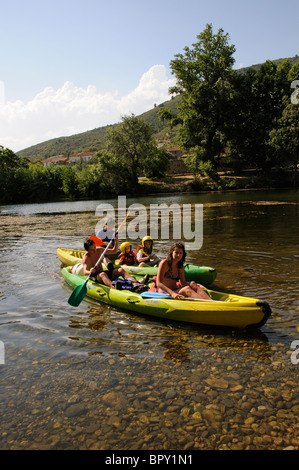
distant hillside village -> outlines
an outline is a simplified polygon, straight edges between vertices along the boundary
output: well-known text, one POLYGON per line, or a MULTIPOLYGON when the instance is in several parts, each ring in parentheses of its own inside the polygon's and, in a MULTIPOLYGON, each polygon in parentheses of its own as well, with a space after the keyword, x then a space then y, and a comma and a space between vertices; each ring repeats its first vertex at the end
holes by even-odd
POLYGON ((95 151, 91 151, 93 152, 83 152, 75 153, 71 155, 68 157, 64 155, 58 155, 52 156, 41 161, 42 165, 44 166, 59 165, 66 165, 68 164, 73 165, 81 160, 88 163, 97 152, 95 151))
MULTIPOLYGON (((41 161, 44 166, 61 165, 74 165, 80 161, 92 163, 92 158, 98 151, 91 151, 89 152, 80 152, 72 154, 68 157, 62 154, 49 157, 41 161)), ((173 157, 170 163, 170 169, 169 173, 174 174, 172 173, 190 172, 185 165, 184 160, 185 156, 182 151, 179 147, 172 147, 167 149, 167 150, 173 157)), ((162 145, 164 144, 158 144, 158 147, 162 145)))

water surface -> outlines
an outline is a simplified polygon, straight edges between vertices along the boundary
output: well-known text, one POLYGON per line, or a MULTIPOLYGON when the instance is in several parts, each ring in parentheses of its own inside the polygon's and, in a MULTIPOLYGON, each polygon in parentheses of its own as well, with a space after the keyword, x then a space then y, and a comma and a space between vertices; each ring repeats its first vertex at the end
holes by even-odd
MULTIPOLYGON (((134 202, 148 206, 153 203, 204 204, 204 240, 202 249, 188 252, 189 263, 215 266, 218 272, 214 289, 267 299, 272 309, 272 316, 260 330, 250 332, 197 326, 152 319, 105 306, 86 298, 77 309, 68 305, 67 300, 71 291, 62 278, 56 252, 57 246, 81 248, 85 237, 93 234, 97 221, 94 210, 101 201, 82 201, 1 206, 0 270, 0 338, 5 348, 5 364, 0 364, 1 421, 0 432, 0 449, 118 449, 135 450, 252 449, 281 449, 298 447, 298 365, 292 362, 292 342, 299 339, 298 260, 299 192, 282 191, 248 191, 147 197, 127 200, 128 206, 134 202)), ((172 240, 160 240, 155 243, 155 252, 164 257, 172 240)), ((117 206, 117 200, 108 200, 110 204, 117 206)))

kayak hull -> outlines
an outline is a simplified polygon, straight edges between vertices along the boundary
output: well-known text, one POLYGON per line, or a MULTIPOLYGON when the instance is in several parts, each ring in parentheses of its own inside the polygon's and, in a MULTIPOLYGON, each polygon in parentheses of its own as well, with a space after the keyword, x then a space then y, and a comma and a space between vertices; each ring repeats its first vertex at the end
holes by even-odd
MULTIPOLYGON (((213 283, 217 276, 217 272, 215 268, 207 266, 197 266, 189 264, 186 264, 184 268, 185 276, 186 280, 189 281, 193 280, 204 285, 209 285, 213 283)), ((66 266, 72 266, 82 261, 82 258, 85 252, 80 250, 61 248, 57 248, 57 255, 62 264, 66 266)), ((157 267, 147 267, 131 266, 121 265, 127 272, 138 275, 143 276, 147 274, 152 277, 157 275, 158 269, 157 267)))
MULTIPOLYGON (((85 295, 93 299, 124 310, 159 318, 164 319, 203 325, 227 327, 241 329, 251 327, 259 327, 265 324, 271 313, 271 310, 267 302, 256 299, 213 291, 208 289, 207 291, 213 300, 175 300, 171 298, 167 298, 151 297, 147 298, 137 293, 126 290, 118 290, 89 280, 86 285, 87 290, 85 295)), ((71 274, 71 266, 62 268, 62 273, 67 283, 73 288, 83 285, 88 277, 71 274)))

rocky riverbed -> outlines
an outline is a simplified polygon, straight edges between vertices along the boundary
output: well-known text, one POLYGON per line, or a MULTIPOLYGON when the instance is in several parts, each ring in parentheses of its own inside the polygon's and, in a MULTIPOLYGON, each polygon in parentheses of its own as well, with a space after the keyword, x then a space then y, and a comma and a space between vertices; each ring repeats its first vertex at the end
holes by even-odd
MULTIPOLYGON (((26 351, 18 351, 17 356, 24 355, 22 371, 16 370, 16 374, 4 372, 6 387, 6 412, 1 421, 1 449, 63 449, 134 450, 209 449, 213 450, 238 449, 242 450, 261 449, 285 449, 294 450, 299 448, 299 393, 297 366, 290 362, 290 351, 282 344, 269 347, 258 340, 253 348, 252 341, 239 339, 237 349, 238 359, 234 364, 229 350, 218 339, 218 347, 192 350, 192 358, 186 344, 166 344, 163 357, 155 359, 156 351, 152 350, 151 357, 139 360, 121 353, 114 357, 93 355, 88 358, 62 357, 53 353, 52 357, 31 360, 26 351), (17 377, 19 381, 19 390, 16 397, 13 393, 17 377)), ((212 336, 202 339, 212 344, 216 339, 212 336)))

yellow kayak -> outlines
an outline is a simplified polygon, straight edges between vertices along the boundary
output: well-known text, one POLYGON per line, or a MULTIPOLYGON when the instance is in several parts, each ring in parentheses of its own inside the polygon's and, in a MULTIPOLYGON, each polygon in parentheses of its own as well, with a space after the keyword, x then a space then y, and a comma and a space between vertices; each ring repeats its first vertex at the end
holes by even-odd
MULTIPOLYGON (((262 300, 230 294, 218 292, 208 289, 207 290, 212 300, 195 300, 191 299, 181 300, 175 300, 171 297, 167 295, 148 291, 140 294, 127 290, 118 290, 90 280, 87 283, 87 296, 101 302, 129 311, 169 320, 215 326, 223 326, 241 329, 249 327, 259 327, 265 324, 271 313, 271 310, 267 302, 262 300)), ((87 276, 82 276, 71 273, 71 266, 62 268, 62 274, 69 285, 73 288, 80 286, 85 283, 87 276)))

